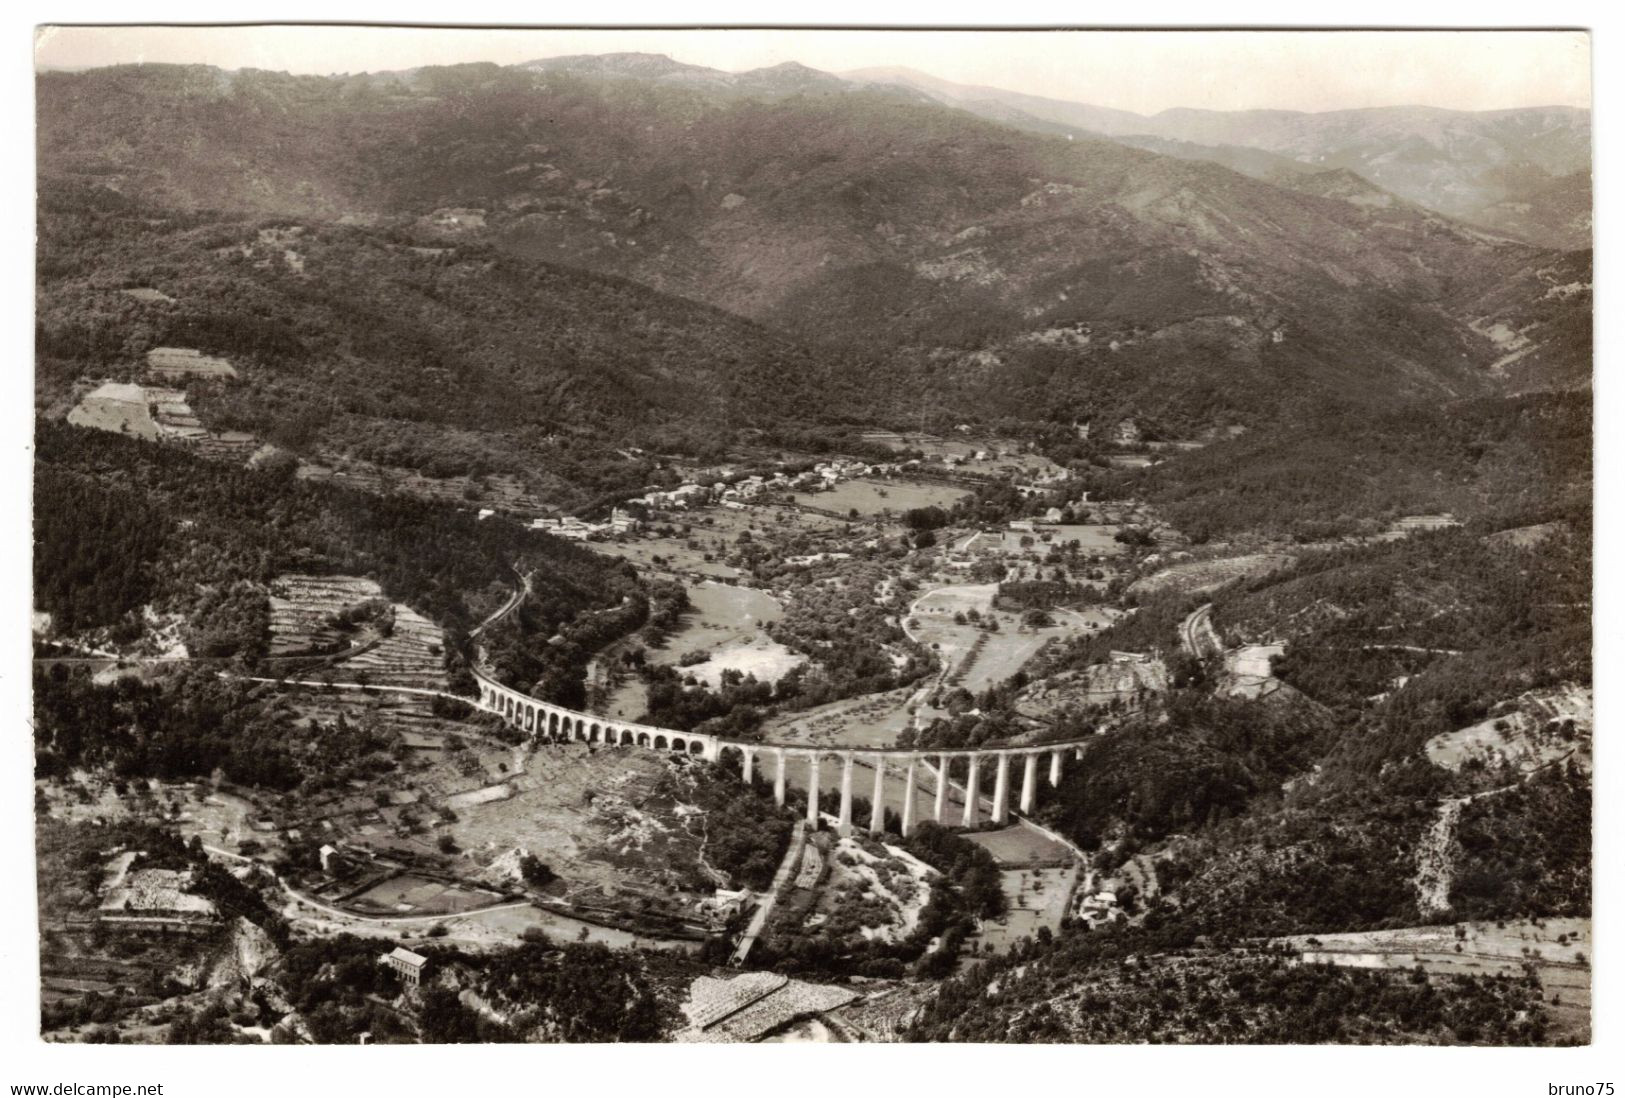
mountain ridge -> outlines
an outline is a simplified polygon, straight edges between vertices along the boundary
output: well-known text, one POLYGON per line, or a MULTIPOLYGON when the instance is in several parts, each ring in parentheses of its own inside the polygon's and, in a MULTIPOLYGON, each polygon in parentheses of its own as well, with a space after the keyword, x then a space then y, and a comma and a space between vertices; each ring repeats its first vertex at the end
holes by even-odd
MULTIPOLYGON (((1493 289, 1503 311, 1551 290, 1534 275, 1557 260, 1386 195, 1346 167, 1271 184, 1199 159, 1178 159, 1099 138, 1030 134, 956 110, 859 87, 833 94, 749 93, 569 71, 536 71, 487 65, 422 70, 408 78, 314 78, 155 67, 42 77, 39 139, 43 172, 125 190, 164 205, 392 226, 622 278, 750 318, 808 341, 889 360, 900 388, 924 404, 1013 412, 1017 392, 1059 417, 1149 402, 1195 428, 1290 400, 1383 401, 1491 393, 1502 383, 1486 370, 1506 355, 1480 302, 1493 289)), ((1572 311, 1588 309, 1589 291, 1557 303, 1572 311)), ((615 61, 665 71, 662 60, 615 61)))

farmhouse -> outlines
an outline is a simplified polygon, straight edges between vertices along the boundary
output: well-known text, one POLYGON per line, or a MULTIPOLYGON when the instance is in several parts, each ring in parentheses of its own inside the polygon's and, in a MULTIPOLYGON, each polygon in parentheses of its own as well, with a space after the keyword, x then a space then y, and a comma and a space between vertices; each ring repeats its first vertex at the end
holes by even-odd
POLYGON ((754 894, 747 890, 738 890, 718 889, 713 896, 701 899, 697 905, 701 912, 721 920, 726 920, 738 915, 741 910, 754 899, 754 894))
POLYGON ((1118 650, 1112 650, 1109 654, 1110 661, 1116 663, 1148 663, 1152 657, 1147 653, 1142 653, 1118 650))

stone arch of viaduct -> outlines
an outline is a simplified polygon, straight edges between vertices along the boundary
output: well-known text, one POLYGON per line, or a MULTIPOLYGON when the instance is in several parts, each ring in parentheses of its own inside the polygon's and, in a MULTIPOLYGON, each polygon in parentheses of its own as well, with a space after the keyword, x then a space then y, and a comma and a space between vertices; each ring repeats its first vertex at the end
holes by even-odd
MULTIPOLYGON (((869 831, 880 832, 884 821, 886 773, 892 768, 904 774, 904 796, 899 811, 903 833, 908 835, 928 810, 930 818, 943 825, 975 826, 981 819, 981 797, 968 791, 978 790, 984 766, 995 769, 995 785, 989 817, 996 824, 1007 823, 1013 806, 1025 815, 1033 810, 1039 791, 1041 765, 1049 786, 1058 785, 1065 756, 1082 757, 1082 743, 1047 744, 1042 746, 949 750, 922 750, 905 748, 831 747, 739 741, 599 717, 545 702, 503 685, 476 671, 479 693, 478 708, 494 714, 534 738, 681 753, 720 763, 737 758, 745 782, 752 781, 757 767, 772 764, 775 801, 781 806, 786 803, 787 770, 794 760, 807 766, 808 790, 820 789, 821 768, 828 759, 841 768, 839 824, 844 833, 852 827, 853 769, 856 760, 863 759, 875 770, 869 831), (968 759, 968 777, 958 821, 950 819, 948 763, 955 758, 968 759), (916 771, 926 765, 936 773, 930 806, 917 804, 916 771), (1019 764, 1019 789, 1011 771, 1019 764)), ((814 827, 820 822, 817 797, 808 797, 808 820, 814 827)))

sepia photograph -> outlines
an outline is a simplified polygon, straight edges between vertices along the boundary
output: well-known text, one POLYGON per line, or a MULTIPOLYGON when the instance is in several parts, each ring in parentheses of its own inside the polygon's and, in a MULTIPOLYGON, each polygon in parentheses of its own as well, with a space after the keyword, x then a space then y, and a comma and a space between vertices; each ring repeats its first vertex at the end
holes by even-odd
POLYGON ((609 27, 137 23, 32 27, 32 405, 20 394, 32 506, 30 678, 32 896, 12 946, 40 1045, 351 1045, 398 1071, 391 1044, 667 1044, 1588 1046, 1593 1043, 1593 36, 1585 29, 609 27))

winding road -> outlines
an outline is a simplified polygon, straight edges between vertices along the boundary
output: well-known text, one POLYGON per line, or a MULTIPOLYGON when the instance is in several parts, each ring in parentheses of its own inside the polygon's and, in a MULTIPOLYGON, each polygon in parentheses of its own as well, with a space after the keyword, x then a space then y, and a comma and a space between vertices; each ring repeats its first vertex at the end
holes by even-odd
POLYGON ((1211 624, 1212 603, 1207 603, 1199 607, 1184 619, 1180 627, 1181 644, 1187 653, 1199 659, 1223 655, 1223 646, 1211 624))

